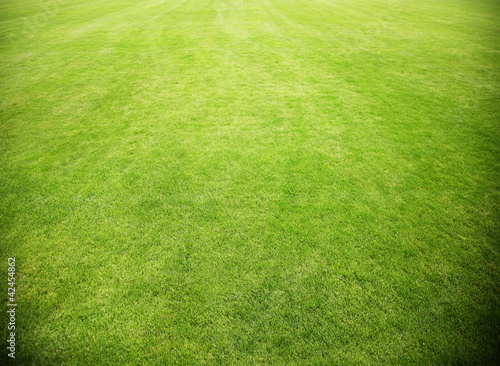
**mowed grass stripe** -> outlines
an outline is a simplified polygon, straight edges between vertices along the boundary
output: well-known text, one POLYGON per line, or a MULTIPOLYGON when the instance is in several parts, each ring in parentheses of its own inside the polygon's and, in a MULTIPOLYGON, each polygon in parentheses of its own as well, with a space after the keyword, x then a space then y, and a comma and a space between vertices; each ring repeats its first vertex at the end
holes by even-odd
POLYGON ((0 4, 1 236, 1 257, 16 256, 18 261, 19 357, 24 362, 66 364, 493 364, 498 354, 498 153, 498 5, 493 1, 429 1, 231 0, 45 2, 56 11, 45 13, 34 0, 10 0, 0 4))

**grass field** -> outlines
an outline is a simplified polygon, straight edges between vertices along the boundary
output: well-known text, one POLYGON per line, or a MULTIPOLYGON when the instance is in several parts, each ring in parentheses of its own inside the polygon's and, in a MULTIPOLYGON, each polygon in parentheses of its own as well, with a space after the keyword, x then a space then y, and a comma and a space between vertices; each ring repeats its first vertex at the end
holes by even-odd
POLYGON ((492 365, 500 359, 500 43, 500 3, 495 0, 36 0, 0 0, 0 278, 4 278, 1 315, 2 361, 7 360, 7 258, 16 257, 16 363, 20 365, 492 365))

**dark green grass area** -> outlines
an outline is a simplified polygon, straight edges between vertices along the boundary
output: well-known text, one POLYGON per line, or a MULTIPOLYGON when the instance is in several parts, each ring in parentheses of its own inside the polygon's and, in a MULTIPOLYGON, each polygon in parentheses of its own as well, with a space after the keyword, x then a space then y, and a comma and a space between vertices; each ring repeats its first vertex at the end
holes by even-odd
MULTIPOLYGON (((16 256, 16 365, 493 365, 499 360, 500 314, 500 193, 500 43, 500 4, 493 0, 423 0, 419 1, 345 0, 44 0, 0 0, 0 272, 3 310, 7 307, 7 258, 16 256)), ((8 336, 6 311, 0 314, 2 340, 8 336)), ((4 341, 0 358, 7 359, 4 341)))

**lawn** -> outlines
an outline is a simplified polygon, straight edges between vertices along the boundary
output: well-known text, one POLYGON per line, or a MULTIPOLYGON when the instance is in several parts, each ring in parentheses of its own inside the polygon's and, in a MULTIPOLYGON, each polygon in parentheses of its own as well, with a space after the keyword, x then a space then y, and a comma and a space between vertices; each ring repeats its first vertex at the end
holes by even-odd
POLYGON ((0 363, 30 365, 495 365, 500 355, 500 2, 491 0, 0 0, 0 276, 3 280, 0 326, 3 342, 0 363), (8 261, 15 256, 15 361, 8 357, 8 261))

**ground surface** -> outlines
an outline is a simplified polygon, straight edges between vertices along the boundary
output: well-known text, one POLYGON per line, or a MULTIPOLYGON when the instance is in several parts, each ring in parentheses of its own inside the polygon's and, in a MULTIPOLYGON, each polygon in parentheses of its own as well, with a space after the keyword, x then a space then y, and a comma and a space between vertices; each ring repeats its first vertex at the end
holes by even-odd
MULTIPOLYGON (((322 365, 495 364, 499 339, 499 197, 500 167, 499 46, 500 4, 494 0, 422 0, 418 1, 346 0, 100 0, 0 0, 0 172, 1 278, 7 278, 7 257, 16 256, 16 357, 27 364, 102 365, 232 364, 251 365, 322 365)), ((2 339, 7 336, 5 310, 1 312, 2 339)))

